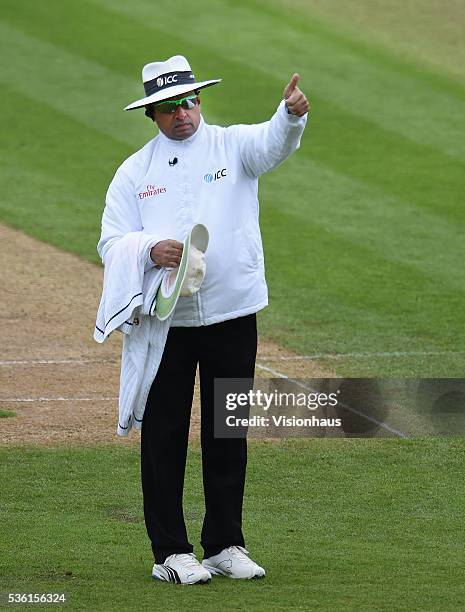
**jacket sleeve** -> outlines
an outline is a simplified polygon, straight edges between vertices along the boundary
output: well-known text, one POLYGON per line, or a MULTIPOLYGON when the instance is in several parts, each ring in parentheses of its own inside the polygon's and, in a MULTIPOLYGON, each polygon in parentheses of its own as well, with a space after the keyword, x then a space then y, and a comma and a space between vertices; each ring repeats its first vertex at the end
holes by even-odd
POLYGON ((245 171, 251 177, 255 178, 266 172, 275 168, 292 154, 300 145, 301 137, 307 121, 307 114, 301 117, 287 113, 283 99, 276 112, 270 120, 261 124, 249 125, 237 125, 232 127, 236 130, 240 155, 245 171))
MULTIPOLYGON (((143 227, 135 191, 134 183, 123 164, 117 171, 107 191, 101 226, 101 236, 97 246, 97 250, 104 264, 106 256, 112 246, 125 235, 131 232, 143 231, 143 227)), ((145 267, 146 271, 155 265, 150 258, 150 248, 164 238, 154 236, 147 249, 145 267)))

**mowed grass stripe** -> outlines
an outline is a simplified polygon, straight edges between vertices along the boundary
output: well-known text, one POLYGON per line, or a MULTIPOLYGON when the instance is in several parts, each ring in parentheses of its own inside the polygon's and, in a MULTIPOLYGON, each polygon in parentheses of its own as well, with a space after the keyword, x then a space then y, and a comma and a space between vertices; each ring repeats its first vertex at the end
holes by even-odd
MULTIPOLYGON (((102 38, 99 20, 88 20, 84 3, 66 5, 66 17, 58 29, 54 20, 48 20, 48 13, 39 12, 34 20, 30 10, 43 6, 39 3, 28 7, 28 19, 23 18, 16 5, 10 14, 6 9, 9 3, 1 7, 0 37, 0 48, 11 61, 0 77, 4 83, 20 92, 32 97, 102 133, 109 138, 127 144, 127 155, 142 146, 155 132, 142 112, 125 113, 122 109, 129 101, 142 95, 143 91, 139 80, 141 56, 151 53, 144 41, 144 50, 137 56, 137 47, 129 50, 135 57, 130 70, 111 62, 111 58, 120 55, 119 47, 122 39, 102 38), (86 28, 79 37, 76 32, 80 19, 94 24, 93 39, 86 28), (73 16, 69 9, 82 9, 73 16), (62 35, 69 28, 69 37, 62 35)), ((209 123, 228 122, 224 117, 226 106, 220 102, 237 89, 237 81, 233 77, 220 94, 211 89, 204 101, 209 123)), ((269 98, 269 80, 265 74, 259 75, 252 68, 226 61, 226 72, 239 75, 243 79, 254 82, 256 95, 263 99, 269 98)), ((123 23, 127 31, 126 39, 153 40, 154 30, 108 12, 109 19, 104 21, 110 32, 113 25, 118 33, 123 23)), ((185 43, 170 33, 155 36, 159 46, 172 46, 173 50, 185 43)), ((207 48, 192 43, 190 50, 192 55, 206 56, 203 61, 205 74, 209 71, 210 54, 207 48)), ((279 92, 276 97, 268 101, 267 114, 272 115, 279 101, 279 92)), ((256 118, 250 118, 248 122, 263 120, 263 113, 256 110, 256 118)), ((58 16, 63 8, 63 2, 56 5, 58 16)), ((89 8, 98 12, 98 8, 91 4, 89 8)), ((242 121, 247 120, 242 111, 242 121)))
MULTIPOLYGON (((91 200, 91 207, 88 198, 70 194, 70 184, 54 180, 49 176, 29 168, 19 172, 17 164, 6 161, 0 155, 3 176, 13 185, 6 194, 0 195, 0 217, 8 221, 9 225, 26 232, 39 240, 53 245, 62 250, 77 254, 86 253, 87 259, 98 263, 99 259, 96 250, 94 254, 88 254, 89 243, 96 245, 100 232, 95 220, 95 201, 91 200)), ((103 210, 103 199, 101 205, 103 210)))
POLYGON ((100 64, 86 60, 75 54, 69 53, 65 49, 23 33, 13 27, 0 22, 0 48, 3 57, 12 59, 4 64, 0 78, 4 85, 50 108, 50 116, 42 128, 52 130, 57 129, 53 119, 54 113, 58 112, 106 137, 109 143, 117 142, 125 145, 128 154, 148 140, 146 125, 138 121, 136 116, 126 113, 126 130, 117 129, 118 124, 117 117, 121 120, 124 115, 122 110, 130 83, 129 79, 112 72, 100 64))
MULTIPOLYGON (((318 10, 314 10, 317 3, 310 4, 304 0, 240 0, 248 6, 301 32, 309 28, 318 35, 336 44, 344 45, 347 50, 387 66, 400 74, 407 75, 416 71, 416 78, 433 86, 436 91, 447 93, 465 101, 465 83, 459 82, 444 71, 444 66, 427 67, 415 53, 408 55, 398 53, 398 49, 393 50, 387 47, 369 31, 371 39, 367 40, 365 36, 367 32, 361 27, 355 32, 348 29, 341 29, 339 19, 335 22, 331 21, 318 10)), ((409 7, 410 16, 406 11, 399 11, 394 18, 397 23, 399 19, 404 19, 404 25, 411 28, 419 24, 417 14, 425 5, 424 0, 411 0, 409 7)), ((392 4, 383 4, 380 12, 371 0, 362 0, 358 4, 358 9, 365 3, 370 3, 370 9, 379 15, 384 11, 391 11, 392 4)), ((433 35, 428 42, 429 52, 434 52, 437 45, 433 35)), ((442 12, 442 26, 448 23, 449 16, 447 10, 442 12)), ((344 19, 345 11, 338 4, 338 14, 344 19)), ((425 0, 430 3, 436 0, 425 0)), ((347 7, 349 11, 354 7, 347 7)), ((403 0, 394 0, 399 3, 403 0)))
MULTIPOLYGON (((53 0, 45 6, 41 2, 27 8, 31 18, 25 21, 18 10, 18 3, 7 0, 2 9, 2 18, 36 37, 46 40, 121 74, 135 75, 134 65, 150 52, 146 43, 155 37, 157 46, 174 51, 184 47, 192 29, 198 34, 198 41, 189 44, 193 56, 208 56, 208 48, 213 47, 217 55, 216 64, 228 80, 228 63, 232 60, 266 74, 273 79, 292 70, 289 58, 299 58, 296 68, 302 70, 307 88, 328 101, 336 101, 352 114, 359 115, 387 130, 391 130, 419 143, 428 144, 465 161, 465 143, 455 135, 465 124, 465 87, 460 98, 442 89, 438 91, 433 78, 427 79, 413 67, 406 75, 399 71, 400 61, 394 62, 393 66, 379 53, 372 56, 364 47, 326 30, 323 25, 310 19, 306 22, 265 5, 231 7, 223 2, 221 14, 228 19, 217 19, 214 28, 212 13, 207 2, 204 11, 198 6, 197 17, 190 11, 183 10, 183 22, 190 21, 189 33, 175 27, 180 18, 176 11, 158 8, 155 20, 153 5, 142 0, 135 5, 112 1, 65 3, 53 0), (108 52, 112 45, 119 45, 122 38, 129 42, 124 61, 116 54, 108 52), (226 35, 235 23, 240 30, 242 42, 240 47, 226 35), (249 55, 249 49, 257 46, 266 51, 258 59, 249 55), (261 26, 253 30, 243 26, 251 21, 261 26), (279 40, 270 41, 271 30, 279 40), (90 12, 93 16, 92 20, 82 18, 90 12)), ((133 79, 130 84, 136 98, 140 92, 139 85, 133 79)), ((209 66, 202 57, 203 71, 209 66)))
POLYGON ((372 250, 348 241, 313 222, 293 219, 283 210, 270 208, 262 214, 265 227, 267 262, 273 315, 283 335, 287 328, 302 354, 306 335, 312 338, 308 346, 324 348, 329 352, 342 352, 347 349, 360 350, 368 346, 373 350, 381 345, 383 351, 406 350, 447 349, 454 341, 456 331, 465 321, 463 292, 454 290, 405 264, 389 262, 372 250), (276 281, 283 277, 287 279, 286 286, 276 281), (285 241, 282 232, 283 226, 287 229, 285 241))
MULTIPOLYGON (((235 3, 234 7, 224 1, 220 5, 220 13, 213 11, 207 0, 195 4, 196 9, 184 7, 180 15, 167 1, 157 4, 157 19, 150 0, 140 0, 135 9, 122 0, 94 0, 98 4, 119 12, 131 20, 138 19, 142 23, 147 24, 161 36, 167 31, 175 32, 184 44, 177 47, 182 49, 192 38, 192 32, 217 55, 217 64, 227 82, 227 61, 233 60, 268 76, 270 83, 283 75, 290 76, 294 70, 300 71, 307 91, 330 102, 336 102, 347 109, 350 114, 358 115, 386 130, 392 131, 421 144, 426 144, 465 161, 465 143, 456 137, 457 130, 465 126, 465 89, 452 83, 450 90, 439 88, 434 76, 426 78, 417 67, 399 71, 400 61, 369 50, 329 31, 317 22, 300 20, 292 11, 276 11, 266 4, 235 3), (240 44, 229 34, 233 30, 240 33, 240 44), (190 27, 179 28, 180 19, 190 27)), ((247 82, 249 96, 254 97, 254 80, 247 82)), ((236 90, 242 92, 237 83, 236 90)))
MULTIPOLYGON (((331 112, 334 105, 344 110, 349 115, 377 126, 380 130, 397 134, 399 138, 430 147, 459 160, 465 161, 465 145, 457 137, 457 132, 464 129, 465 99, 443 90, 437 91, 432 83, 418 78, 418 69, 412 68, 411 72, 405 74, 379 60, 376 56, 372 57, 347 49, 342 41, 331 41, 317 31, 310 34, 305 31, 300 35, 291 36, 291 27, 288 38, 282 41, 291 57, 305 56, 305 63, 301 69, 303 81, 309 93, 324 101, 324 108, 331 112)), ((276 56, 268 69, 276 71, 274 64, 280 60, 275 50, 276 56)), ((272 26, 278 28, 278 19, 272 26)), ((261 67, 256 63, 257 71, 261 67)))
MULTIPOLYGON (((465 165, 438 153, 429 147, 419 146, 390 132, 385 131, 337 106, 322 100, 320 104, 316 103, 311 136, 304 142, 303 150, 307 150, 311 157, 367 182, 371 182, 397 196, 405 190, 405 182, 410 188, 409 199, 434 207, 441 205, 441 215, 446 211, 463 219, 463 213, 456 203, 462 194, 456 187, 462 186, 465 173, 465 165), (328 147, 328 142, 334 143, 334 147, 328 147), (340 139, 340 133, 344 133, 344 139, 340 139), (372 154, 378 150, 378 156, 372 154)), ((49 74, 45 84, 40 71, 30 69, 30 55, 33 46, 37 62, 39 57, 44 65, 54 66, 53 58, 57 55, 56 47, 30 39, 1 26, 3 44, 13 46, 16 50, 16 64, 5 77, 9 83, 39 99, 80 120, 115 139, 124 141, 132 137, 131 130, 116 130, 114 126, 115 114, 106 112, 103 95, 108 96, 108 87, 112 87, 115 92, 122 89, 126 79, 119 80, 119 86, 115 85, 116 76, 109 80, 107 71, 96 64, 80 60, 63 52, 56 74, 49 74), (92 101, 88 94, 89 81, 98 85, 102 98, 95 92, 96 98, 92 101), (64 87, 71 64, 77 76, 69 89, 64 87), (7 79, 15 73, 15 78, 7 79)), ((134 121, 133 125, 142 130, 144 124, 134 121)), ((126 112, 124 120, 131 114, 126 112)), ((148 138, 145 132, 143 142, 148 138)))
POLYGON ((262 190, 262 211, 265 215, 267 207, 280 209, 285 201, 285 214, 295 217, 294 224, 307 220, 333 234, 351 242, 355 247, 360 246, 372 251, 374 256, 418 270, 444 287, 463 293, 465 286, 465 273, 462 254, 463 225, 449 220, 441 213, 439 200, 437 211, 426 210, 408 200, 409 193, 405 190, 404 199, 392 196, 368 184, 346 176, 327 167, 315 159, 310 162, 301 155, 297 155, 288 169, 285 180, 280 171, 273 173, 267 177, 262 190), (288 197, 290 184, 301 196, 297 199, 288 197))
POLYGON ((106 186, 115 169, 112 164, 119 163, 120 157, 128 149, 120 141, 113 140, 91 127, 21 92, 5 86, 0 102, 5 122, 2 135, 4 142, 4 146, 0 154, 13 163, 17 163, 19 173, 31 166, 56 181, 73 182, 73 191, 70 190, 70 198, 77 192, 87 197, 95 197, 95 184, 99 181, 106 186), (21 122, 13 123, 20 114, 21 122))
POLYGON ((436 72, 465 82, 465 47, 463 43, 463 25, 465 17, 465 6, 462 0, 449 0, 445 3, 439 3, 435 0, 412 0, 407 3, 403 0, 391 0, 387 2, 368 0, 359 0, 355 3, 342 3, 338 0, 314 0, 310 3, 306 0, 269 0, 271 4, 279 10, 291 9, 302 20, 316 19, 323 20, 332 31, 337 26, 344 33, 389 52, 404 61, 410 59, 436 72))
MULTIPOLYGON (((402 356, 395 355, 380 358, 377 354, 365 357, 355 356, 348 356, 338 361, 339 372, 344 372, 344 376, 357 378, 361 377, 378 378, 381 371, 385 377, 397 378, 416 377, 420 376, 427 377, 463 378, 464 363, 461 357, 457 360, 458 356, 451 353, 438 356, 433 354, 429 355, 422 355, 414 354, 402 356)), ((330 359, 322 358, 317 361, 324 367, 331 368, 335 363, 330 359)))
POLYGON ((2 219, 39 239, 50 243, 64 250, 74 252, 92 261, 99 261, 95 248, 100 232, 100 216, 103 209, 105 192, 120 158, 125 154, 124 146, 104 136, 99 132, 34 99, 5 87, 0 102, 0 109, 4 120, 2 134, 3 147, 0 156, 2 163, 2 178, 8 186, 0 196, 0 214, 2 219))
MULTIPOLYGON (((342 166, 345 173, 354 175, 362 180, 374 182, 385 190, 391 190, 392 195, 399 195, 399 190, 404 190, 406 180, 411 186, 410 197, 434 207, 441 203, 441 215, 446 209, 456 215, 458 209, 456 201, 460 194, 457 190, 457 184, 462 185, 465 172, 465 165, 437 152, 432 148, 418 145, 405 138, 400 138, 398 134, 384 130, 336 105, 322 99, 317 107, 315 132, 311 142, 307 147, 313 157, 333 166, 342 166), (340 141, 341 127, 344 131, 344 139, 340 141), (378 150, 379 159, 373 155, 373 150, 378 150), (327 142, 338 144, 334 147, 328 147, 327 142), (385 170, 380 172, 380 163, 385 170)), ((79 97, 73 101, 80 108, 75 112, 79 116, 88 104, 82 104, 80 97, 87 94, 86 88, 78 87, 79 97)), ((118 133, 113 126, 113 114, 107 114, 108 128, 102 127, 107 132, 118 138, 118 133)), ((46 97, 52 105, 60 96, 59 91, 50 91, 47 83, 46 97)), ((86 120, 94 121, 96 126, 102 126, 98 119, 92 111, 96 105, 91 105, 88 109, 86 120)), ((91 64, 96 73, 91 82, 106 82, 105 75, 100 73, 97 65, 91 64)), ((66 82, 66 74, 60 74, 50 80, 61 88, 61 82, 66 82)), ((81 65, 84 80, 88 81, 90 69, 86 62, 85 70, 81 65)), ((16 86, 24 84, 23 71, 19 71, 16 86)), ((73 108, 69 100, 63 100, 65 108, 73 108)), ((69 65, 76 65, 75 58, 65 58, 70 60, 69 65)), ((14 44, 6 35, 5 40, 6 44, 14 44)), ((105 115, 105 108, 100 108, 99 115, 105 115)), ((37 94, 38 88, 28 87, 37 94)), ((23 57, 27 61, 29 48, 23 57)), ((53 52, 48 49, 48 61, 53 52)), ((133 122, 141 129, 142 124, 133 122)), ((74 98, 75 90, 70 97, 74 98)), ((76 68, 78 75, 80 70, 76 68)))
POLYGON ((415 204, 419 207, 435 211, 442 216, 463 224, 465 220, 465 213, 462 206, 465 169, 465 163, 454 159, 429 146, 420 145, 391 131, 386 130, 359 116, 353 115, 343 108, 326 101, 321 101, 312 116, 312 127, 302 147, 304 155, 335 170, 340 174, 349 176, 370 185, 383 192, 415 204))
MULTIPOLYGON (((140 80, 141 62, 153 60, 153 40, 165 55, 177 53, 181 47, 185 47, 185 41, 171 32, 158 32, 148 25, 111 11, 102 9, 90 2, 61 2, 51 0, 48 4, 6 1, 0 8, 5 55, 12 58, 11 74, 4 72, 4 79, 21 91, 26 91, 51 105, 58 105, 60 110, 72 109, 82 119, 109 136, 131 145, 131 153, 150 138, 149 124, 141 112, 123 113, 122 109, 131 101, 144 95, 140 80), (79 111, 78 102, 84 101, 84 109, 79 111), (31 49, 37 50, 31 63, 31 49), (120 51, 123 43, 125 52, 120 51), (19 69, 12 69, 19 64, 19 69)), ((269 87, 267 75, 256 75, 255 70, 242 65, 213 58, 208 48, 197 41, 191 41, 186 52, 194 65, 196 56, 206 76, 210 70, 217 72, 219 64, 228 72, 241 75, 241 79, 253 80, 258 94, 264 99, 269 87)), ((221 122, 220 115, 215 110, 215 99, 220 100, 214 89, 208 91, 208 121, 221 122)), ((225 97, 237 88, 237 81, 233 78, 226 88, 225 97)), ((279 100, 279 95, 269 103, 269 113, 273 112, 279 100)), ((221 103, 223 119, 226 105, 221 103)))
MULTIPOLYGON (((443 200, 447 200, 447 196, 451 191, 454 196, 454 189, 458 179, 461 179, 464 168, 462 164, 454 165, 450 158, 438 156, 431 152, 427 156, 428 148, 415 148, 411 143, 398 140, 397 136, 388 133, 382 138, 380 133, 367 124, 342 111, 337 106, 328 108, 326 101, 322 100, 317 105, 312 127, 310 142, 303 142, 313 158, 320 159, 322 147, 327 150, 327 141, 337 142, 336 134, 327 132, 332 128, 338 135, 342 125, 349 133, 343 142, 338 142, 337 154, 347 172, 354 169, 346 166, 347 162, 357 161, 357 168, 368 169, 362 178, 369 180, 367 174, 374 164, 367 164, 367 157, 371 153, 374 143, 379 146, 386 168, 385 174, 396 187, 399 182, 398 173, 407 174, 417 190, 419 185, 424 193, 420 193, 419 198, 431 193, 431 199, 437 203, 439 189, 443 200), (442 184, 437 186, 436 191, 431 190, 431 181, 425 181, 425 177, 430 178, 432 168, 441 169, 447 168, 442 184), (414 160, 422 159, 420 168, 415 167, 414 160), (359 134, 369 135, 366 139, 355 137, 359 134), (350 157, 347 150, 341 150, 342 144, 349 149, 350 157), (325 128, 320 138, 321 126, 325 128), (387 152, 389 148, 390 157, 386 157, 387 152)), ((51 105, 61 96, 59 91, 48 91, 48 83, 66 83, 66 68, 62 73, 51 76, 47 82, 47 91, 46 98, 51 105)), ((57 55, 57 47, 45 45, 44 62, 50 63, 51 58, 57 55)), ((99 65, 91 64, 96 73, 91 81, 108 82, 107 75, 101 73, 99 65)), ((124 131, 115 131, 112 126, 108 131, 113 138, 125 140, 124 131)), ((71 56, 67 57, 66 52, 60 64, 75 65, 78 58, 71 56)), ((37 57, 37 40, 31 40, 24 57, 29 60, 30 45, 34 45, 37 57)), ((96 129, 100 129, 100 117, 92 113, 91 117, 96 129)), ((17 32, 12 32, 9 40, 6 35, 5 40, 11 45, 14 38, 19 45, 17 32)), ((85 65, 83 80, 89 78, 90 65, 85 65)), ((111 80, 108 84, 112 91, 119 90, 111 80)), ((82 65, 72 70, 78 75, 83 69, 82 65)), ((76 89, 82 93, 84 89, 81 82, 76 89)), ((375 160, 377 174, 379 174, 379 160, 375 160)), ((78 98, 75 102, 77 108, 82 109, 78 98)), ((37 92, 37 87, 29 87, 30 91, 37 92)), ((34 24, 36 20, 29 20, 28 24, 34 24)), ((330 149, 331 155, 336 156, 334 150, 330 149)), ((100 114, 105 114, 101 108, 100 114)), ((73 98, 76 91, 72 91, 73 98)), ((125 118, 131 114, 125 114, 125 118)))

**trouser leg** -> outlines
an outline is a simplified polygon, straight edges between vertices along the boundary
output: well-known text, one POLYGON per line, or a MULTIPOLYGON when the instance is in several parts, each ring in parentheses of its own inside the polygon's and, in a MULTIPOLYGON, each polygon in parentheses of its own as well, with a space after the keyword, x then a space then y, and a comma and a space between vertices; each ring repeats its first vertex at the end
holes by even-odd
POLYGON ((195 355, 188 347, 195 345, 190 336, 196 330, 191 328, 170 328, 161 364, 151 388, 144 413, 141 437, 141 474, 144 503, 144 515, 147 532, 152 544, 152 548, 156 563, 163 563, 166 557, 174 553, 192 552, 193 548, 188 540, 182 505, 184 480, 190 418, 197 362, 195 355))
POLYGON ((201 403, 201 434, 203 478, 206 511, 203 524, 201 542, 204 549, 204 556, 209 557, 232 545, 245 546, 242 530, 242 509, 247 459, 247 439, 214 439, 214 378, 249 378, 253 380, 257 347, 256 315, 250 315, 207 327, 201 344, 200 363, 201 403))

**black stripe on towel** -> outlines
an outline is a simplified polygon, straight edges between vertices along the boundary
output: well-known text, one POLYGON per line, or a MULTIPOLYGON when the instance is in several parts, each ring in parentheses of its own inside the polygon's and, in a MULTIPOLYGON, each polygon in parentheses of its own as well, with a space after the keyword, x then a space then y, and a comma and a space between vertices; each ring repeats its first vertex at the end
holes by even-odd
POLYGON ((135 298, 143 294, 140 291, 139 293, 134 295, 126 306, 112 316, 107 322, 105 326, 105 329, 111 321, 111 320, 117 316, 122 312, 127 309, 135 298))

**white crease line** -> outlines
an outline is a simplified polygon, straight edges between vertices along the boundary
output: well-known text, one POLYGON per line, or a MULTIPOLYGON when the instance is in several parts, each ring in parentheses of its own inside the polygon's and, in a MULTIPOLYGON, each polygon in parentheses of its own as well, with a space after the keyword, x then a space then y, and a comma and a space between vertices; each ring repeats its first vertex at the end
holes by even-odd
POLYGON ((266 366, 256 363, 256 367, 260 369, 268 372, 274 375, 279 378, 289 379, 289 377, 266 366))
POLYGON ((90 401, 116 401, 119 399, 115 397, 106 397, 84 398, 73 398, 59 397, 53 398, 41 397, 36 398, 0 398, 0 403, 17 402, 17 403, 38 402, 53 402, 58 401, 67 402, 90 401))
POLYGON ((62 360, 6 360, 0 361, 0 366, 23 365, 51 365, 72 364, 70 365, 89 364, 116 363, 116 359, 103 359, 99 360, 85 359, 64 359, 62 360))
POLYGON ((465 354, 465 351, 450 352, 452 351, 436 352, 403 352, 396 351, 392 352, 364 353, 339 353, 329 354, 329 353, 309 355, 281 356, 265 356, 258 355, 257 359, 265 361, 292 361, 307 360, 330 359, 359 358, 388 357, 404 357, 427 356, 448 356, 461 355, 465 354))
MULTIPOLYGON (((408 438, 408 435, 374 418, 346 405, 339 401, 338 405, 348 411, 369 421, 402 438, 408 438)), ((313 392, 318 392, 310 386, 293 379, 282 373, 273 369, 256 363, 256 367, 270 373, 279 378, 286 379, 291 383, 297 386, 304 388, 313 392)))
MULTIPOLYGON (((293 356, 260 355, 256 356, 258 360, 271 362, 274 361, 294 361, 307 360, 330 359, 359 358, 390 357, 431 356, 464 355, 465 351, 450 352, 452 351, 436 352, 398 352, 358 353, 326 353, 310 355, 291 355, 293 356)), ((112 363, 117 364, 119 360, 116 358, 112 359, 109 358, 105 359, 73 359, 51 360, 44 359, 30 360, 0 360, 0 366, 27 365, 78 365, 112 363)))

